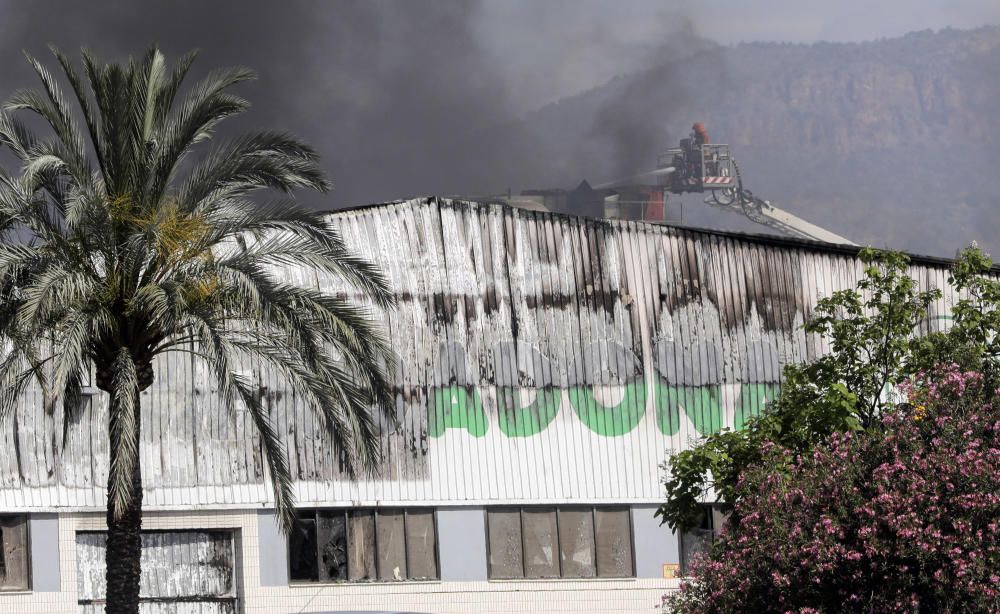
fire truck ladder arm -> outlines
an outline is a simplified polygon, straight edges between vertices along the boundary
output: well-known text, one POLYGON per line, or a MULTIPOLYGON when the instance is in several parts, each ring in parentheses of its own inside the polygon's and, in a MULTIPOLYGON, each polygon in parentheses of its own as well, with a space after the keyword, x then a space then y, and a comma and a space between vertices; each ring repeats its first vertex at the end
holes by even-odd
POLYGON ((741 214, 755 222, 794 237, 844 245, 856 245, 854 242, 774 206, 768 202, 753 195, 751 191, 744 188, 738 163, 733 157, 731 161, 737 184, 735 192, 727 191, 731 196, 727 198, 719 198, 717 192, 705 199, 706 203, 714 207, 741 214))
POLYGON ((855 243, 843 237, 807 221, 795 215, 774 206, 767 202, 752 196, 748 191, 742 191, 740 202, 726 205, 717 203, 710 197, 705 199, 706 203, 716 208, 721 209, 745 216, 755 222, 794 237, 846 245, 856 245, 855 243))

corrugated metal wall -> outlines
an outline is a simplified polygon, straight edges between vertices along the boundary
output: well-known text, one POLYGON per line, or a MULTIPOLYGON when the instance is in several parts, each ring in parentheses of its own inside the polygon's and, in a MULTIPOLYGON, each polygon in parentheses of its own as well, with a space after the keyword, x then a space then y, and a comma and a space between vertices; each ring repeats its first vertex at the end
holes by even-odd
MULTIPOLYGON (((225 531, 182 531, 178 532, 147 532, 142 535, 142 546, 140 592, 140 611, 146 614, 232 614, 236 613, 235 558, 233 534, 225 531)), ((77 564, 77 594, 81 614, 98 614, 104 611, 104 600, 106 596, 106 532, 81 532, 76 534, 77 564)))
MULTIPOLYGON (((286 439, 300 503, 312 504, 601 500, 652 502, 660 499, 659 468, 667 453, 716 428, 738 425, 774 395, 784 363, 812 359, 826 349, 823 340, 800 330, 819 297, 854 286, 862 267, 850 254, 805 245, 619 221, 599 221, 479 204, 425 198, 335 214, 347 243, 386 270, 400 302, 386 320, 399 361, 396 383, 400 423, 383 428, 387 463, 380 478, 347 482, 317 421, 280 382, 268 376, 262 393, 286 439)), ((147 507, 257 504, 268 500, 254 434, 245 412, 222 409, 204 367, 184 353, 158 363, 156 384, 143 396, 143 468, 147 507)), ((67 426, 63 447, 63 417, 44 413, 39 392, 29 397, 0 433, 0 509, 102 506, 107 464, 106 409, 104 396, 95 396, 80 418, 67 426)), ((922 286, 942 288, 945 296, 929 312, 925 329, 943 326, 954 300, 943 264, 914 264, 912 274, 922 286)), ((348 292, 337 280, 286 270, 284 275, 337 292, 348 292)))

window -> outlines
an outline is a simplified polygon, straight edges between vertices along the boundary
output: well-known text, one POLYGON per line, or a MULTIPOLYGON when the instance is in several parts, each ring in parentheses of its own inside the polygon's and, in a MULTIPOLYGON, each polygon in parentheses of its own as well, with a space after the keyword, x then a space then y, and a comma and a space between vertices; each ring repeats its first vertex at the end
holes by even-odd
POLYGON ((702 505, 702 518, 700 526, 683 534, 681 540, 681 567, 682 573, 687 574, 691 564, 696 556, 709 551, 725 521, 725 517, 718 506, 702 505))
POLYGON ((29 590, 27 517, 23 515, 0 515, 0 591, 29 590))
MULTIPOLYGON (((190 530, 146 531, 141 532, 140 577, 140 612, 178 612, 231 613, 237 611, 236 560, 235 532, 229 530, 190 530)), ((89 613, 103 612, 107 594, 106 581, 107 531, 81 531, 76 533, 77 598, 80 612, 89 613)))
POLYGON ((628 507, 574 507, 532 507, 491 509, 487 511, 487 536, 489 552, 489 579, 628 577, 634 577, 631 521, 628 507))
POLYGON ((299 512, 299 521, 289 538, 290 579, 294 581, 313 582, 360 582, 438 579, 438 567, 435 519, 433 509, 381 509, 310 510, 299 512))

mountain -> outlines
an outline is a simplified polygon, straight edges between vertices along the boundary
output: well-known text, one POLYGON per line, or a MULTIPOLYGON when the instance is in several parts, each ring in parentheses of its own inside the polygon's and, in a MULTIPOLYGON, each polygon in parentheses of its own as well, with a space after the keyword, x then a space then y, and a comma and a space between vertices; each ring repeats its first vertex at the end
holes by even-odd
MULTIPOLYGON (((912 33, 902 37, 855 44, 811 44, 752 43, 729 47, 699 44, 693 52, 668 40, 654 65, 544 108, 518 122, 476 135, 482 153, 461 162, 465 173, 495 188, 573 186, 585 177, 596 183, 652 168, 657 153, 684 137, 694 120, 705 122, 714 141, 730 143, 740 164, 746 187, 775 204, 857 242, 949 257, 973 239, 1000 255, 1000 191, 996 186, 1000 153, 1000 26, 967 31, 949 30, 912 33)), ((740 222, 688 199, 685 206, 686 221, 725 228, 740 222)))

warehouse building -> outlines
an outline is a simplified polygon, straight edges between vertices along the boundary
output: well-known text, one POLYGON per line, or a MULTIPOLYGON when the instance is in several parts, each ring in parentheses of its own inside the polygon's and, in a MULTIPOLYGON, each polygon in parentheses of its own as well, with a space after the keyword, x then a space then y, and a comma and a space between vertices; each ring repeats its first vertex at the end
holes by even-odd
MULTIPOLYGON (((373 206, 332 214, 349 245, 386 270, 399 304, 383 316, 399 361, 394 380, 399 421, 381 425, 386 464, 379 476, 350 481, 316 418, 276 378, 248 363, 246 373, 261 377, 260 393, 285 441, 302 523, 287 539, 277 528, 264 466, 251 422, 243 409, 222 407, 204 366, 185 353, 158 363, 156 383, 143 394, 144 612, 305 612, 396 609, 419 612, 649 612, 679 581, 676 577, 691 554, 711 538, 713 515, 708 507, 703 531, 675 536, 653 516, 663 496, 661 463, 673 452, 722 427, 739 427, 777 393, 782 365, 814 358, 827 350, 822 339, 801 329, 819 298, 853 286, 863 271, 853 249, 806 242, 622 221, 595 220, 489 204, 427 198, 373 206)), ((46 411, 40 390, 30 394, 0 429, 0 612, 47 613, 103 612, 104 498, 108 452, 106 398, 93 389, 77 416, 46 411)), ((954 301, 944 261, 915 259, 911 274, 924 287, 944 290, 924 325, 930 331, 943 325, 954 301)), ((338 281, 291 269, 282 276, 336 292, 349 292, 338 281)))

